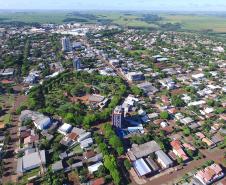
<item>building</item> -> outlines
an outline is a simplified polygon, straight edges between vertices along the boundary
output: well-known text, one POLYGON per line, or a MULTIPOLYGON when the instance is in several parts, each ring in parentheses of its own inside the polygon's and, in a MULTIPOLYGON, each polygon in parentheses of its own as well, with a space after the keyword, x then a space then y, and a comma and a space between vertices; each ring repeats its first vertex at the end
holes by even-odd
POLYGON ((91 174, 97 171, 99 167, 103 165, 103 163, 101 162, 97 162, 99 163, 96 163, 90 166, 88 166, 88 170, 91 174))
POLYGON ((12 68, 8 68, 6 69, 1 69, 0 72, 0 76, 13 76, 14 75, 14 71, 16 71, 12 68))
POLYGON ((111 59, 110 58, 109 63, 114 66, 118 66, 120 62, 119 60, 115 59, 111 59))
POLYGON ((51 122, 50 118, 46 116, 43 116, 39 118, 34 120, 34 125, 40 130, 42 130, 48 128, 51 123, 51 122))
POLYGON ((88 138, 80 142, 80 145, 82 149, 87 148, 93 144, 93 139, 92 138, 88 138))
POLYGON ((137 81, 141 81, 145 79, 144 74, 141 72, 128 72, 130 73, 126 74, 127 79, 132 82, 137 81))
POLYGON ((182 147, 184 146, 180 144, 182 143, 178 140, 174 140, 169 144, 171 144, 173 151, 175 154, 177 156, 183 160, 183 161, 187 161, 189 158, 185 152, 184 151, 182 147))
POLYGON ((165 169, 170 167, 173 166, 173 162, 162 150, 158 150, 160 151, 155 152, 157 159, 158 162, 162 167, 163 168, 165 169))
POLYGON ((72 126, 70 124, 64 123, 58 130, 58 132, 64 135, 68 134, 72 129, 72 126))
POLYGON ((140 158, 145 157, 157 151, 161 150, 159 145, 154 141, 149 141, 149 142, 139 145, 133 145, 131 149, 128 151, 128 155, 131 160, 133 161, 140 158))
POLYGON ((30 170, 40 167, 40 165, 45 165, 46 163, 45 150, 40 150, 42 151, 30 153, 25 155, 21 158, 18 159, 17 168, 17 172, 19 173, 23 173, 30 170))
POLYGON ((146 161, 153 171, 153 172, 157 172, 161 169, 159 167, 152 158, 149 157, 144 160, 146 161))
POLYGON ((112 125, 117 128, 122 128, 122 124, 124 119, 124 111, 122 107, 123 106, 117 106, 114 110, 114 111, 112 115, 112 125))
POLYGON ((62 51, 69 52, 71 51, 71 44, 69 38, 65 37, 63 37, 61 41, 62 47, 62 51))
POLYGON ((91 137, 91 132, 85 132, 81 134, 80 134, 77 140, 79 142, 80 142, 86 139, 91 137))
POLYGON ((52 165, 52 171, 55 172, 62 170, 63 170, 64 167, 63 166, 62 160, 61 160, 59 161, 58 161, 53 164, 52 165))
POLYGON ((22 111, 20 116, 19 118, 20 122, 22 122, 26 120, 31 119, 36 127, 37 128, 40 130, 42 130, 46 129, 51 126, 52 122, 50 118, 49 117, 44 115, 41 113, 36 112, 29 110, 25 110, 23 111, 22 111))
POLYGON ((210 184, 219 179, 223 177, 224 177, 224 173, 222 167, 221 169, 220 165, 214 163, 214 164, 211 165, 203 169, 198 171, 194 176, 194 178, 198 180, 200 183, 201 184, 206 185, 210 184))
POLYGON ((135 170, 139 177, 141 177, 145 175, 150 174, 152 171, 146 163, 143 158, 141 158, 133 162, 133 166, 135 170))
POLYGON ((155 87, 149 82, 144 82, 142 83, 137 85, 138 87, 144 91, 144 93, 146 93, 148 95, 152 95, 159 91, 156 87, 155 87))
POLYGON ((81 69, 81 59, 77 57, 76 56, 73 60, 73 66, 75 70, 77 70, 81 69))

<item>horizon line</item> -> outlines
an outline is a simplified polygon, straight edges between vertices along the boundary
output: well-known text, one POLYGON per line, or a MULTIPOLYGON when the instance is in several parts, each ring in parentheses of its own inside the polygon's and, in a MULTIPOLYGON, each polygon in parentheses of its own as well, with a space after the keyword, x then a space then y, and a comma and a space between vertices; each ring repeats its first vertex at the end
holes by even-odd
POLYGON ((226 13, 226 10, 170 10, 158 9, 160 10, 155 9, 151 10, 152 9, 148 10, 142 9, 144 10, 136 9, 138 10, 124 9, 1 9, 0 7, 0 11, 85 11, 102 11, 107 12, 105 11, 114 12, 144 12, 142 11, 148 12, 152 11, 153 12, 171 12, 190 13, 209 13, 226 13))

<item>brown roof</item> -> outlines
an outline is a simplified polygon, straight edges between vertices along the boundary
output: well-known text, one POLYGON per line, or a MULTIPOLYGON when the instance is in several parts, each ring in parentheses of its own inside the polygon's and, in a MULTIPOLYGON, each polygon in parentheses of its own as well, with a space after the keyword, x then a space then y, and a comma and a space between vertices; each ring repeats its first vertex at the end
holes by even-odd
POLYGON ((76 140, 78 136, 77 134, 72 132, 73 133, 68 134, 68 138, 72 140, 76 140))
POLYGON ((93 181, 92 184, 93 185, 103 185, 105 182, 104 178, 102 177, 100 178, 99 178, 93 181))
POLYGON ((178 111, 177 110, 176 108, 172 108, 168 109, 168 112, 172 114, 174 114, 178 111))
POLYGON ((171 94, 175 95, 179 95, 187 93, 186 92, 186 91, 182 89, 174 89, 176 90, 172 90, 171 93, 171 94))
POLYGON ((10 84, 15 82, 13 81, 4 79, 4 80, 1 81, 2 84, 10 84))
POLYGON ((95 156, 97 154, 92 150, 90 150, 84 153, 84 157, 88 159, 95 156))

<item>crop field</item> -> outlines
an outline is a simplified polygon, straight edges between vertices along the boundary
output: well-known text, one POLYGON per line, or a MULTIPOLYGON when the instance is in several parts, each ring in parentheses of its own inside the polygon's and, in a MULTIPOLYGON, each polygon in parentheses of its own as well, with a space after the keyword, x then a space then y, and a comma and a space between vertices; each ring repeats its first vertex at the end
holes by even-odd
POLYGON ((6 22, 15 21, 29 23, 34 23, 32 22, 41 23, 62 23, 65 18, 67 14, 67 12, 54 12, 52 11, 48 12, 45 11, 41 12, 0 12, 0 22, 3 21, 8 21, 6 22))
POLYGON ((128 27, 153 28, 161 29, 161 24, 172 23, 172 24, 179 23, 182 29, 188 30, 199 31, 211 30, 215 32, 222 33, 226 33, 226 17, 220 16, 209 15, 189 14, 165 14, 160 14, 153 13, 159 16, 162 20, 152 21, 146 21, 143 19, 145 15, 149 14, 152 15, 152 13, 130 12, 96 12, 84 12, 62 11, 44 11, 22 12, 15 12, 0 12, 0 22, 13 22, 36 23, 54 23, 58 24, 70 22, 89 23, 104 23, 115 24, 128 27))
POLYGON ((146 28, 153 27, 158 27, 157 25, 153 23, 153 24, 148 23, 139 19, 142 18, 142 14, 134 13, 124 13, 116 12, 112 12, 110 13, 96 13, 96 17, 97 16, 103 19, 111 20, 113 22, 111 23, 117 24, 123 26, 140 27, 148 27, 146 28))
POLYGON ((165 14, 160 16, 163 17, 163 22, 180 23, 184 29, 200 31, 204 30, 208 30, 208 29, 212 30, 216 32, 226 32, 226 17, 215 16, 203 15, 169 15, 165 14))

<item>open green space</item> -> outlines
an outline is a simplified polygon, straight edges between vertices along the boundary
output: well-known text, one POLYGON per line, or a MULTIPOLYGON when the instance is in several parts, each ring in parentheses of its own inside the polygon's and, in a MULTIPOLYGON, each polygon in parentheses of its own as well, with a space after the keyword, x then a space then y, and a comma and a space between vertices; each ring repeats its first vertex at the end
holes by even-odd
POLYGON ((66 71, 68 72, 62 73, 55 78, 46 81, 41 85, 33 88, 29 95, 29 100, 28 104, 29 108, 37 110, 54 115, 58 115, 63 118, 66 122, 71 123, 75 125, 79 125, 83 124, 86 128, 91 126, 90 124, 98 121, 104 121, 108 120, 111 113, 113 109, 119 102, 123 95, 127 92, 126 87, 124 83, 120 78, 116 77, 106 77, 95 73, 91 74, 84 72, 78 72, 74 73, 66 71), (101 109, 95 104, 89 102, 89 98, 92 93, 92 97, 100 97, 101 94, 102 97, 109 98, 109 102, 105 108, 101 109), (93 94, 99 94, 94 96, 93 94))

